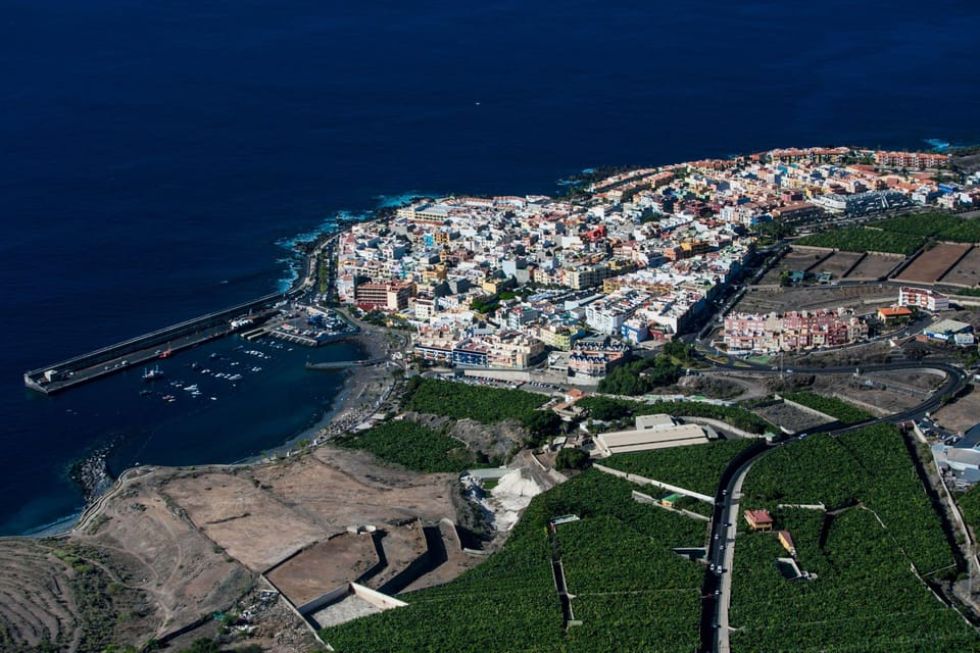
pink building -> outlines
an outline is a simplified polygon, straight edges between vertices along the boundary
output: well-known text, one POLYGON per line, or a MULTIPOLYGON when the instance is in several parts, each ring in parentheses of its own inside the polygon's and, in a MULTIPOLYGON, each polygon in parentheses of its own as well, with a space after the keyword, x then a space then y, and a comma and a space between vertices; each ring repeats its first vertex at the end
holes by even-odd
POLYGON ((836 311, 831 310, 790 312, 780 315, 775 313, 759 314, 733 313, 725 318, 724 341, 729 351, 775 352, 847 345, 868 335, 868 326, 851 312, 840 309, 836 311))

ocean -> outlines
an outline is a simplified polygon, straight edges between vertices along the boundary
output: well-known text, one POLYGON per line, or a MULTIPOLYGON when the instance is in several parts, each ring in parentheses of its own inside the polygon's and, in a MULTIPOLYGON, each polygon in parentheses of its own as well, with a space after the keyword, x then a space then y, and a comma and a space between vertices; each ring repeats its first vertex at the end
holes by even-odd
POLYGON ((295 270, 290 241, 412 194, 553 192, 558 180, 590 166, 655 164, 788 146, 832 144, 925 148, 927 139, 953 144, 980 143, 980 69, 976 67, 980 9, 975 1, 824 3, 701 0, 668 4, 644 2, 375 2, 369 3, 92 0, 7 0, 0 43, 0 190, 3 233, 0 244, 0 535, 30 532, 76 515, 84 500, 70 473, 79 461, 104 458, 113 474, 133 464, 193 464, 234 461, 276 448, 322 420, 342 387, 343 375, 305 373, 305 359, 341 360, 357 354, 347 345, 292 351, 266 346, 260 363, 231 338, 166 361, 167 380, 193 378, 192 361, 251 370, 235 388, 210 377, 200 381, 203 398, 142 396, 138 369, 50 398, 23 389, 22 371, 285 286, 295 270))

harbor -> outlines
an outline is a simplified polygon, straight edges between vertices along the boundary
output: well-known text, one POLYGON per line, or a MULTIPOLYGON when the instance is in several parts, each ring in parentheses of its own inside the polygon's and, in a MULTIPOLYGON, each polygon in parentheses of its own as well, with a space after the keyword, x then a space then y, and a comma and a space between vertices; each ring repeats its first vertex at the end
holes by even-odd
POLYGON ((24 382, 27 388, 46 394, 52 394, 137 366, 144 366, 154 361, 166 359, 179 352, 263 322, 275 315, 274 305, 284 300, 283 294, 276 293, 252 301, 186 321, 50 365, 24 372, 24 382))
POLYGON ((314 290, 322 260, 332 258, 335 233, 313 246, 304 258, 303 273, 288 291, 269 294, 250 301, 194 318, 62 361, 27 371, 23 375, 24 384, 29 389, 49 395, 138 366, 146 366, 157 361, 166 359, 177 353, 235 333, 240 333, 247 339, 252 340, 269 335, 298 345, 314 347, 341 340, 357 332, 356 328, 342 316, 325 308, 303 305, 298 302, 314 290))

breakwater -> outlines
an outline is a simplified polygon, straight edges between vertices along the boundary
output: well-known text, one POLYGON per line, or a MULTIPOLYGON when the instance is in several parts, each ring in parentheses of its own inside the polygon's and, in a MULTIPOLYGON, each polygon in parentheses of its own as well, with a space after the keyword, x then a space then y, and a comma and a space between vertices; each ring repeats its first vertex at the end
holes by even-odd
POLYGON ((277 303, 288 299, 288 294, 274 293, 251 301, 194 318, 59 362, 25 372, 23 377, 26 387, 49 395, 135 366, 146 364, 157 359, 166 358, 177 352, 226 335, 236 330, 242 323, 253 324, 268 318, 272 307, 277 303))

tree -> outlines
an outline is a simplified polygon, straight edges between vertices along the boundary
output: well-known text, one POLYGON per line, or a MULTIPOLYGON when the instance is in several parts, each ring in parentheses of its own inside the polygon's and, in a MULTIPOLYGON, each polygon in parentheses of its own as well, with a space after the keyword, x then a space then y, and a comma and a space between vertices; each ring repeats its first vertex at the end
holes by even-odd
POLYGON ((189 648, 183 650, 179 653, 219 653, 219 646, 215 641, 205 638, 200 638, 195 640, 189 648))
POLYGON ((529 446, 541 446, 548 438, 557 434, 561 427, 562 422, 560 417, 550 410, 535 410, 527 414, 522 420, 523 425, 529 430, 529 436, 526 442, 529 446))
POLYGON ((590 397, 588 407, 591 418, 602 421, 611 421, 630 416, 631 412, 629 406, 623 402, 605 397, 590 397))
POLYGON ((694 350, 694 346, 679 340, 675 340, 666 343, 663 347, 663 352, 664 354, 685 362, 690 361, 694 350))
POLYGON ((589 465, 589 456, 581 450, 576 448, 564 448, 558 454, 556 458, 555 464, 557 468, 562 470, 575 469, 579 470, 584 469, 589 465))

